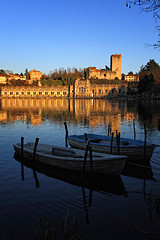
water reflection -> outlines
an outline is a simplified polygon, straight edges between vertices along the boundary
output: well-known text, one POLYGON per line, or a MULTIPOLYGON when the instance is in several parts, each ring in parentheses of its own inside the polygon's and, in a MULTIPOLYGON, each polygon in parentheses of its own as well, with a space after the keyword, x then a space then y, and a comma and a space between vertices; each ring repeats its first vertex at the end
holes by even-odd
POLYGON ((33 125, 41 124, 47 119, 54 122, 65 121, 76 124, 80 122, 85 126, 106 126, 110 123, 112 127, 112 131, 116 130, 120 131, 121 123, 122 118, 125 122, 130 122, 134 119, 141 123, 147 122, 147 127, 151 127, 157 126, 157 122, 159 117, 159 107, 160 103, 157 101, 126 101, 122 100, 120 101, 115 101, 100 99, 89 100, 89 99, 26 99, 1 99, 0 116, 0 123, 6 123, 8 122, 13 123, 16 121, 21 121, 33 125))

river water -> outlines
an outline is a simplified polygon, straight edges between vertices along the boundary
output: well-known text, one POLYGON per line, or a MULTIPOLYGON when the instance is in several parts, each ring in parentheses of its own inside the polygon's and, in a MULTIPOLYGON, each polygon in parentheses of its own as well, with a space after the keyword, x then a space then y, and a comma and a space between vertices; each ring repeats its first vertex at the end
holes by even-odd
POLYGON ((45 167, 37 165, 35 171, 28 164, 22 165, 14 156, 13 144, 19 142, 23 135, 25 142, 34 141, 38 137, 42 143, 65 146, 65 134, 64 121, 68 122, 67 123, 69 134, 82 134, 87 133, 108 134, 108 124, 111 124, 112 131, 119 131, 122 137, 134 138, 133 123, 134 119, 137 139, 144 139, 144 123, 147 130, 147 140, 157 145, 160 145, 160 131, 158 131, 158 120, 160 117, 160 101, 144 100, 139 101, 133 100, 128 101, 122 100, 104 100, 100 99, 90 100, 78 99, 74 100, 60 99, 1 99, 0 106, 0 224, 0 239, 21 239, 25 240, 40 239, 41 234, 50 230, 54 238, 42 238, 45 239, 64 239, 64 235, 63 230, 66 229, 66 221, 70 226, 70 230, 74 228, 76 235, 75 239, 117 239, 160 239, 160 148, 156 147, 152 156, 150 163, 146 168, 139 166, 128 166, 124 173, 119 178, 111 177, 103 177, 96 179, 92 182, 87 180, 82 187, 79 180, 75 174, 45 167))

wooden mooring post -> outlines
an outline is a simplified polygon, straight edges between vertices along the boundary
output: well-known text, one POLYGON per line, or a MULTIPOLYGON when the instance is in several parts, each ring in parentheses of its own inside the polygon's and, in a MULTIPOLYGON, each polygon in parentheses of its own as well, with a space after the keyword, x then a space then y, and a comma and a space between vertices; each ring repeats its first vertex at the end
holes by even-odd
POLYGON ((120 153, 120 132, 118 133, 116 129, 116 137, 117 147, 117 151, 119 155, 120 153))
POLYGON ((144 125, 144 161, 146 158, 146 146, 147 136, 147 132, 145 124, 144 125))
POLYGON ((160 132, 160 117, 158 120, 158 129, 160 132))
POLYGON ((111 134, 111 124, 108 124, 108 136, 112 135, 111 134))
POLYGON ((118 138, 118 153, 120 156, 120 133, 119 131, 118 138))
POLYGON ((21 173, 22 181, 24 181, 24 172, 23 159, 23 153, 24 141, 24 137, 21 137, 21 173))
POLYGON ((33 152, 33 156, 32 159, 34 163, 35 161, 35 159, 37 147, 39 140, 39 138, 36 138, 33 152))
POLYGON ((112 155, 113 142, 114 133, 112 133, 111 139, 110 152, 112 155))
POLYGON ((93 147, 89 146, 89 151, 90 161, 91 173, 91 177, 93 174, 93 167, 92 154, 92 148, 93 147))
POLYGON ((66 134, 65 139, 65 146, 68 147, 68 131, 67 124, 68 123, 64 122, 65 130, 66 134))
POLYGON ((83 179, 85 171, 86 162, 89 148, 89 141, 87 141, 86 146, 85 152, 84 156, 83 167, 81 174, 81 181, 83 179))
POLYGON ((87 134, 87 133, 84 134, 85 140, 86 144, 88 140, 87 134))
POLYGON ((21 137, 21 161, 23 161, 23 151, 24 141, 24 137, 21 137))
POLYGON ((134 136, 134 141, 136 139, 136 135, 135 124, 135 119, 133 119, 133 124, 134 136))

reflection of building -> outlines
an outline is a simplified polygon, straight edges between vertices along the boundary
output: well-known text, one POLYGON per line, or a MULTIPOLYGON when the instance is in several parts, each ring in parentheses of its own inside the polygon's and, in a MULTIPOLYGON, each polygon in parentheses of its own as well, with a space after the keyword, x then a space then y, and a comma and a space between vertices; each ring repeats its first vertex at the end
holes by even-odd
POLYGON ((7 111, 0 111, 0 123, 6 123, 7 121, 7 111))
POLYGON ((88 68, 89 72, 89 78, 92 79, 90 78, 96 79, 100 79, 115 80, 113 79, 117 78, 121 80, 122 76, 121 78, 121 53, 120 55, 116 54, 114 55, 112 55, 111 58, 110 70, 106 69, 96 69, 96 67, 90 67, 88 68))
POLYGON ((115 132, 117 129, 118 133, 120 131, 121 119, 121 113, 117 103, 113 104, 108 101, 101 99, 90 100, 88 99, 76 99, 74 100, 70 100, 70 111, 73 111, 75 115, 75 118, 77 122, 81 121, 82 122, 83 121, 89 125, 90 126, 95 127, 100 125, 105 126, 106 126, 106 133, 107 131, 107 124, 111 124, 112 131, 115 132))
POLYGON ((0 112, 5 112, 6 119, 11 122, 18 121, 24 121, 33 125, 42 124, 44 116, 53 121, 58 122, 66 121, 66 116, 68 119, 68 121, 73 121, 75 124, 79 122, 90 125, 90 126, 94 127, 102 125, 106 130, 107 135, 107 127, 110 123, 113 131, 120 131, 121 117, 121 113, 118 106, 118 102, 114 104, 102 99, 70 99, 72 100, 64 99, 30 99, 6 98, 2 98, 1 101, 1 107, 2 111, 0 112))
POLYGON ((139 82, 139 75, 135 74, 136 75, 132 74, 127 74, 129 75, 125 75, 125 81, 132 82, 139 82))
POLYGON ((35 113, 31 114, 31 125, 35 125, 42 124, 43 121, 42 118, 41 112, 40 109, 37 113, 33 112, 35 113))

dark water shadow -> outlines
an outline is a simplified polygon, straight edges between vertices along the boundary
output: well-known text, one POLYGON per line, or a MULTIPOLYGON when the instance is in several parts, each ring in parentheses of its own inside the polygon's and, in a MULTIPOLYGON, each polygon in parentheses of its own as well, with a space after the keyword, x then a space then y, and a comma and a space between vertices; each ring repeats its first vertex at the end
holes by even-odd
POLYGON ((122 174, 123 175, 136 178, 141 179, 151 180, 155 180, 153 176, 153 173, 152 168, 150 164, 151 163, 148 163, 144 165, 131 163, 129 162, 130 163, 126 163, 125 167, 122 174))
MULTIPOLYGON (((38 180, 36 173, 36 171, 40 173, 44 174, 49 177, 50 177, 64 181, 73 185, 89 188, 89 189, 98 191, 100 192, 127 196, 125 188, 122 180, 120 176, 110 176, 99 174, 93 174, 91 177, 91 174, 85 174, 82 182, 81 177, 81 172, 79 172, 63 169, 58 168, 49 166, 35 162, 34 165, 28 160, 27 159, 23 159, 23 166, 25 166, 33 170, 33 174, 35 178, 36 184, 37 187, 39 185, 38 180)), ((15 154, 14 156, 15 160, 16 160, 21 163, 21 167, 22 165, 21 158, 15 154)), ((23 171, 23 179, 24 177, 24 169, 23 171)))

